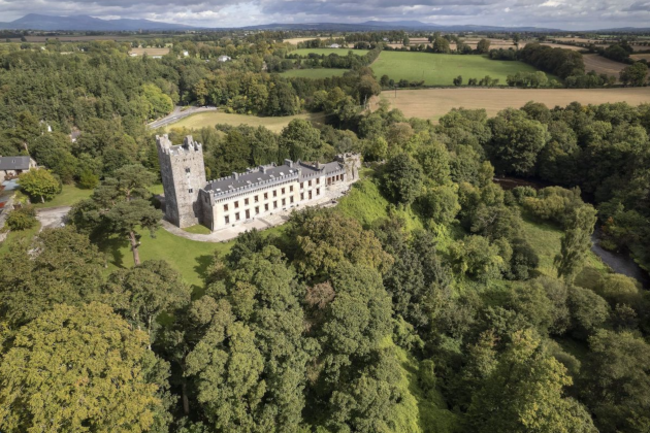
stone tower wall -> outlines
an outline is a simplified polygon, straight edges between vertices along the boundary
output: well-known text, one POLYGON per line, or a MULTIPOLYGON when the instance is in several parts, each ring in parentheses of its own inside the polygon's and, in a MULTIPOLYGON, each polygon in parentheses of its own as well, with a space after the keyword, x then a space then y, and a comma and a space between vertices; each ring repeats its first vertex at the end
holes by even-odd
POLYGON ((186 137, 183 144, 179 146, 173 146, 167 135, 156 137, 166 206, 165 219, 181 228, 192 226, 198 224, 202 214, 201 209, 201 203, 198 199, 200 190, 206 186, 206 179, 202 149, 202 145, 194 141, 190 135, 186 137))
POLYGON ((348 153, 344 154, 340 154, 336 156, 336 160, 344 164, 345 166, 346 173, 345 177, 347 182, 356 182, 359 178, 359 170, 361 167, 361 158, 360 154, 355 154, 348 153))

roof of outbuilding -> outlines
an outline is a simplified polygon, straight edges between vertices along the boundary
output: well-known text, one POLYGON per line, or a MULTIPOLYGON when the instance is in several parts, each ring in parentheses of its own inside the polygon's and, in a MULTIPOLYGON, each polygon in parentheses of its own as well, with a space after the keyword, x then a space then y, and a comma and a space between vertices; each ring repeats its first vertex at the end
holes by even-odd
POLYGON ((0 170, 4 171, 9 170, 28 170, 30 167, 30 156, 8 156, 6 157, 0 157, 0 170))

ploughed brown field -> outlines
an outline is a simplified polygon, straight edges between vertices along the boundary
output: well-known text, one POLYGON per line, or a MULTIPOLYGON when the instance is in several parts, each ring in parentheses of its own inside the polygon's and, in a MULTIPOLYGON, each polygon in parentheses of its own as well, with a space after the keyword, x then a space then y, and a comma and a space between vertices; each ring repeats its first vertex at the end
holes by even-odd
POLYGON ((400 109, 406 117, 417 117, 436 121, 453 108, 479 109, 485 108, 489 116, 493 116, 501 110, 509 107, 520 108, 530 101, 540 102, 551 108, 558 106, 565 106, 575 101, 584 105, 619 102, 626 102, 632 105, 639 105, 643 103, 650 103, 650 87, 642 88, 584 89, 503 89, 460 88, 413 90, 403 90, 397 91, 397 98, 394 91, 386 91, 371 100, 371 109, 376 109, 380 98, 385 99, 391 103, 391 108, 400 109))
POLYGON ((583 57, 585 65, 585 71, 589 72, 593 70, 599 74, 605 73, 605 74, 614 76, 618 79, 621 70, 628 66, 628 65, 608 59, 597 54, 585 54, 583 57))

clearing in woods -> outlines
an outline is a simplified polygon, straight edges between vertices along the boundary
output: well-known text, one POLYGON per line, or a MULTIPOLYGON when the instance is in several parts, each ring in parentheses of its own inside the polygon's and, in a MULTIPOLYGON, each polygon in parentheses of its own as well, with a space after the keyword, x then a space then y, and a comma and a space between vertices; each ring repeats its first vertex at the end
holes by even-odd
POLYGON ((382 51, 379 57, 371 66, 377 78, 386 75, 397 82, 403 79, 416 82, 424 80, 425 85, 440 86, 452 86, 454 78, 461 75, 463 79, 463 84, 467 83, 470 78, 480 79, 488 75, 494 79, 499 79, 499 86, 506 86, 506 76, 520 72, 537 72, 535 68, 522 62, 516 61, 507 61, 491 60, 486 56, 470 55, 437 54, 417 52, 382 51))
POLYGON ((166 127, 166 131, 176 128, 180 128, 197 129, 205 127, 213 127, 217 124, 227 124, 235 126, 246 124, 254 127, 263 126, 274 132, 279 132, 294 119, 302 119, 309 120, 313 123, 320 124, 324 123, 324 117, 323 113, 316 113, 300 114, 292 116, 272 117, 265 117, 249 115, 235 114, 230 114, 217 111, 210 111, 192 115, 166 127))
MULTIPOLYGON (((436 120, 447 113, 453 108, 480 109, 484 108, 489 116, 493 116, 501 110, 509 107, 520 108, 530 101, 540 102, 551 108, 558 106, 563 107, 575 101, 585 105, 594 104, 621 102, 626 102, 631 105, 639 105, 643 103, 650 103, 650 87, 642 88, 584 89, 495 89, 473 88, 449 89, 403 90, 397 92, 397 99, 394 91, 385 91, 379 96, 391 103, 391 108, 400 109, 406 117, 415 117, 436 120)), ((378 106, 379 98, 375 97, 371 102, 372 109, 378 106)))

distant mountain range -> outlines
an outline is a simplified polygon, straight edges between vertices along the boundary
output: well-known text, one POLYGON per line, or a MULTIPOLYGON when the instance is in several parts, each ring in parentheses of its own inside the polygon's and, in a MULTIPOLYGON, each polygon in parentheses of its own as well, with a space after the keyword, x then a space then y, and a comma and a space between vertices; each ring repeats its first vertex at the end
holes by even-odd
POLYGON ((52 16, 36 14, 29 14, 21 18, 11 22, 0 22, 0 29, 19 30, 64 31, 100 31, 105 32, 128 31, 137 31, 141 30, 152 31, 158 30, 163 31, 186 30, 194 28, 190 26, 158 22, 138 19, 125 19, 107 20, 95 18, 87 15, 67 16, 52 16))
MULTIPOLYGON (((74 31, 92 31, 109 32, 132 31, 176 31, 205 29, 210 30, 219 30, 232 29, 233 27, 214 28, 210 29, 186 25, 158 22, 141 19, 122 19, 108 20, 96 18, 87 15, 67 16, 53 16, 37 14, 30 14, 11 22, 0 22, 0 30, 74 31)), ((248 30, 302 30, 325 31, 367 31, 390 30, 409 30, 471 32, 560 32, 565 30, 548 28, 532 27, 505 27, 478 25, 443 25, 424 23, 417 21, 378 21, 374 20, 361 23, 315 23, 287 24, 279 23, 240 27, 237 29, 248 30)), ((608 29, 598 31, 624 31, 628 32, 641 31, 648 31, 648 29, 626 28, 608 29)))

